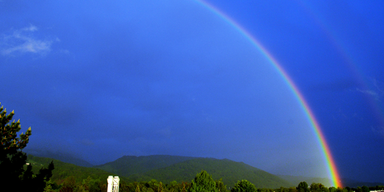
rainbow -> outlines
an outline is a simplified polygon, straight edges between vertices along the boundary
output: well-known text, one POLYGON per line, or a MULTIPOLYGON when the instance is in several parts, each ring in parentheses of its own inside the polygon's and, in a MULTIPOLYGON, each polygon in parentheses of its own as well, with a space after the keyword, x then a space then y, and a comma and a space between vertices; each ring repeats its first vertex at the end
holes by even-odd
MULTIPOLYGON (((341 40, 341 38, 337 36, 336 32, 332 31, 330 27, 328 27, 324 18, 321 18, 321 14, 315 12, 315 9, 308 2, 304 1, 297 1, 297 2, 311 19, 322 31, 327 37, 337 52, 344 61, 344 63, 355 76, 355 79, 358 81, 361 88, 362 89, 358 91, 365 93, 368 103, 372 110, 373 114, 375 114, 375 117, 380 125, 384 125, 384 110, 380 107, 378 96, 376 93, 372 93, 369 91, 373 89, 371 89, 368 82, 364 79, 364 75, 361 73, 363 70, 359 68, 357 62, 353 59, 352 54, 348 52, 348 50, 344 44, 341 40)), ((375 84, 375 82, 372 83, 375 84)))
POLYGON ((251 42, 255 45, 255 47, 261 51, 270 62, 273 66, 283 78, 288 86, 292 91, 299 103, 302 109, 305 113, 314 131, 322 151, 324 155, 324 159, 327 165, 329 176, 331 178, 334 187, 342 187, 342 185, 336 166, 335 162, 333 158, 330 150, 325 138, 321 130, 320 126, 308 104, 299 90, 287 73, 272 55, 262 46, 260 42, 256 39, 237 23, 232 19, 217 8, 210 4, 202 0, 194 0, 209 10, 217 15, 222 18, 231 25, 243 35, 251 42))

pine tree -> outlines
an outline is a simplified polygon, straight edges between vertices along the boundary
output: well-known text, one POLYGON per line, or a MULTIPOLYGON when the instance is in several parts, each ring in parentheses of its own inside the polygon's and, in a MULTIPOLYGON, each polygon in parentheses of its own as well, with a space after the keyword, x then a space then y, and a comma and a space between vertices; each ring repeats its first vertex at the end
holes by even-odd
POLYGON ((54 167, 52 161, 48 168, 44 168, 40 169, 39 173, 35 175, 32 172, 32 166, 28 164, 26 171, 24 168, 26 164, 27 155, 21 151, 27 144, 31 135, 31 128, 28 129, 25 134, 21 133, 19 137, 17 137, 17 132, 21 131, 20 120, 9 123, 12 119, 14 114, 14 111, 7 115, 5 108, 3 111, 3 106, 1 106, 0 111, 0 137, 1 141, 0 152, 0 185, 4 188, 9 188, 13 191, 43 191, 45 187, 45 182, 49 180, 52 175, 52 171, 54 167))

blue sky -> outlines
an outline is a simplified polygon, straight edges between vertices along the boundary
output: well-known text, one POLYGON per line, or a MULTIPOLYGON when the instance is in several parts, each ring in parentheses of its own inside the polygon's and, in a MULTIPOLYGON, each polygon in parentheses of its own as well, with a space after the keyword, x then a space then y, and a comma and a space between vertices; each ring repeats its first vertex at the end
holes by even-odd
MULTIPOLYGON (((95 164, 114 160, 124 155, 143 155, 162 154, 222 158, 241 161, 275 174, 314 176, 328 177, 326 167, 316 136, 297 99, 280 74, 260 50, 232 24, 200 2, 191 0, 147 1, 42 1, 2 0, 0 4, 0 54, 0 70, 4 81, 0 87, 0 102, 9 110, 15 110, 15 119, 21 119, 23 130, 32 127, 32 136, 27 150, 47 150, 74 155, 95 164)), ((262 44, 288 74, 305 98, 319 123, 332 152, 341 176, 364 181, 383 181, 384 134, 383 97, 384 93, 383 64, 383 2, 339 1, 218 1, 212 0, 207 2, 232 19, 262 44)))

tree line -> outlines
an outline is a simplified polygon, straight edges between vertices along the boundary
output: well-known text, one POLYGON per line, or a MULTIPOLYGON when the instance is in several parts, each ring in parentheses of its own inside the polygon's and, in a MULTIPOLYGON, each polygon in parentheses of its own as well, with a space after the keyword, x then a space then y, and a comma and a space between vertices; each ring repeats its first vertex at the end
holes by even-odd
MULTIPOLYGON (((201 170, 191 182, 179 182, 173 181, 167 184, 161 182, 154 179, 147 181, 135 182, 128 182, 121 180, 119 187, 119 192, 368 192, 372 190, 384 190, 384 186, 369 187, 365 186, 355 188, 345 187, 326 187, 320 183, 313 183, 309 185, 304 181, 299 183, 296 187, 288 187, 290 188, 281 187, 276 189, 264 188, 256 188, 254 184, 246 180, 239 180, 231 189, 221 180, 214 180, 211 175, 204 170, 201 170)), ((74 176, 68 176, 59 186, 56 182, 45 191, 74 192, 103 192, 107 190, 107 185, 106 178, 101 180, 99 179, 93 179, 89 177, 79 182, 76 182, 74 176)))

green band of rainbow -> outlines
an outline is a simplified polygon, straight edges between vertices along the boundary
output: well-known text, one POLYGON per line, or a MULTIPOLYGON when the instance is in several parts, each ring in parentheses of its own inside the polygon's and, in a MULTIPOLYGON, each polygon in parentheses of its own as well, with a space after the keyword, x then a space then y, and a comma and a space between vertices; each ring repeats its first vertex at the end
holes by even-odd
POLYGON ((271 54, 263 47, 259 41, 258 41, 237 23, 218 9, 208 3, 201 0, 197 0, 198 4, 199 3, 222 18, 231 25, 254 44, 256 48, 260 50, 265 56, 273 65, 274 67, 284 79, 286 83, 290 88, 300 104, 308 119, 314 131, 320 146, 323 154, 324 154, 324 158, 327 165, 329 175, 332 181, 334 187, 342 187, 342 185, 337 169, 330 150, 328 145, 318 123, 309 106, 297 87, 289 76, 281 66, 271 54))

